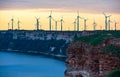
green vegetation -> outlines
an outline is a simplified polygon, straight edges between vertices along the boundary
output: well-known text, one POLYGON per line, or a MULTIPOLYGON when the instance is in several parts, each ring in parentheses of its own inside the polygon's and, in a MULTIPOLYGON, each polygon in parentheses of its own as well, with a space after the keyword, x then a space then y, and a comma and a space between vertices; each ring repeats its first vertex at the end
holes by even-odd
POLYGON ((97 45, 104 41, 106 39, 110 37, 113 37, 120 38, 120 32, 118 31, 100 31, 102 32, 98 32, 97 34, 83 37, 77 38, 73 41, 77 42, 75 41, 81 41, 89 44, 90 45, 96 46, 97 45))
MULTIPOLYGON (((74 40, 75 42, 78 41, 84 42, 88 44, 93 46, 97 46, 97 45, 102 43, 105 39, 107 39, 111 37, 120 38, 120 32, 118 31, 102 31, 104 32, 100 31, 102 32, 98 32, 94 35, 87 36, 83 37, 77 38, 74 40)), ((102 48, 101 49, 101 50, 106 52, 107 53, 113 54, 120 58, 120 47, 112 45, 108 45, 102 48)))
POLYGON ((81 41, 89 44, 95 46, 99 44, 104 40, 110 37, 109 35, 103 34, 97 34, 93 35, 84 37, 81 37, 74 40, 77 41, 81 41))
POLYGON ((118 69, 110 73, 107 77, 120 77, 120 69, 118 69))
POLYGON ((104 47, 103 46, 102 50, 108 53, 114 54, 118 57, 120 58, 120 47, 111 45, 109 45, 104 47))

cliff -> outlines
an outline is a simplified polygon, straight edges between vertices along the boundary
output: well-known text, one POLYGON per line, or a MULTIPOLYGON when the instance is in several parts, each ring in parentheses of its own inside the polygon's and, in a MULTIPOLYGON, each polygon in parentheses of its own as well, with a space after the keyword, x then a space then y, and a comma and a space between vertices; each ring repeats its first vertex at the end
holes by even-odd
POLYGON ((65 72, 65 77, 107 77, 113 70, 120 69, 120 50, 119 52, 120 48, 120 40, 116 38, 109 38, 103 41, 99 44, 96 46, 88 44, 84 42, 79 42, 81 41, 71 43, 68 48, 67 50, 67 54, 66 65, 67 68, 65 72))
POLYGON ((52 32, 42 31, 21 31, 17 30, 19 31, 0 31, 0 51, 8 51, 22 53, 20 52, 25 53, 34 54, 41 55, 45 55, 55 57, 59 57, 65 60, 66 56, 66 48, 67 48, 69 43, 73 36, 68 36, 71 35, 67 33, 69 32, 54 32, 50 31, 52 32))

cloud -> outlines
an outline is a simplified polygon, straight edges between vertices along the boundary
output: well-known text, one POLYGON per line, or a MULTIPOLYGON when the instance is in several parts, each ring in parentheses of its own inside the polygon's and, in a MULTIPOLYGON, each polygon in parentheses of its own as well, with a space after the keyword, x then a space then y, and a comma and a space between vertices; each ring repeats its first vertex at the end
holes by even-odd
POLYGON ((119 7, 120 0, 0 0, 0 9, 57 9, 72 10, 78 10, 82 12, 101 12, 105 11, 113 13, 120 13, 120 5, 119 7))

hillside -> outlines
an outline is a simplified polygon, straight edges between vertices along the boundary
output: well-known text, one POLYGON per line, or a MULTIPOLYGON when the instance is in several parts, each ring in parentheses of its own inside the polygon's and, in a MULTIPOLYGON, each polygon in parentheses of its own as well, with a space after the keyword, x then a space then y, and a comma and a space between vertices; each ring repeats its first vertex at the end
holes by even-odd
MULTIPOLYGON (((118 31, 102 31, 104 32, 100 32, 94 35, 87 36, 78 38, 75 39, 74 42, 81 41, 79 42, 84 42, 92 46, 97 46, 97 48, 100 44, 101 45, 107 40, 110 38, 112 38, 119 39, 120 37, 120 32, 118 31)), ((107 44, 109 45, 101 46, 100 46, 100 50, 111 54, 115 54, 116 56, 120 58, 120 46, 113 45, 111 44, 107 44)))
MULTIPOLYGON (((119 77, 119 73, 120 65, 120 32, 110 31, 103 31, 95 33, 95 35, 90 35, 82 37, 77 38, 71 43, 67 49, 67 55, 66 64, 67 68, 65 72, 65 76, 68 77, 76 76, 77 77, 119 77), (114 70, 118 70, 119 71, 114 71, 114 70)), ((88 33, 89 35, 89 32, 88 33)))
POLYGON ((73 41, 77 42, 75 41, 81 41, 87 43, 87 44, 95 46, 99 44, 106 39, 110 38, 111 37, 120 38, 120 32, 118 31, 102 31, 98 32, 94 35, 87 36, 83 37, 77 38, 73 41))

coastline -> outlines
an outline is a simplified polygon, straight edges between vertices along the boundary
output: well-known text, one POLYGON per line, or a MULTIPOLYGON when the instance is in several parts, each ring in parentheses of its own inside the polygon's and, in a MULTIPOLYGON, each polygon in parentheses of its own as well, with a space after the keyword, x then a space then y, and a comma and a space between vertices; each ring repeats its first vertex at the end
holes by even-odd
POLYGON ((30 55, 41 56, 55 59, 60 61, 65 62, 66 58, 66 56, 61 55, 57 55, 46 53, 41 52, 37 51, 27 51, 13 50, 5 49, 1 49, 0 52, 7 52, 14 53, 18 53, 22 54, 20 53, 30 55))

